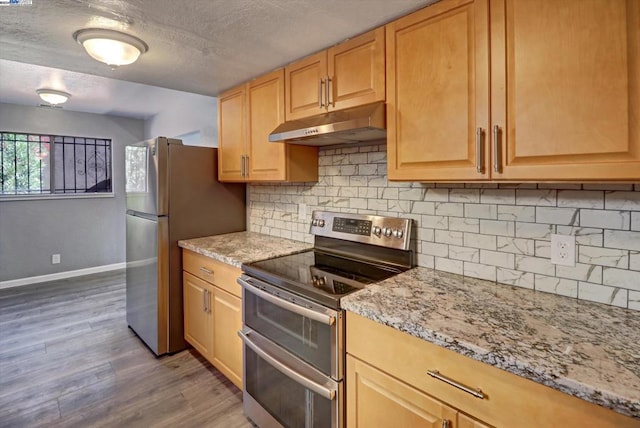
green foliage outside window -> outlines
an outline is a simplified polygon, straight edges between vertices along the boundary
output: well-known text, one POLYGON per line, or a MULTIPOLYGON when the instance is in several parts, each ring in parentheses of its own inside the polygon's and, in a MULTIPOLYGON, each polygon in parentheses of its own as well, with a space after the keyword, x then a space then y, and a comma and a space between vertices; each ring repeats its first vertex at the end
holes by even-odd
POLYGON ((2 133, 0 144, 0 194, 13 195, 40 193, 46 193, 50 192, 49 173, 50 169, 49 160, 50 137, 46 136, 16 133, 2 133))

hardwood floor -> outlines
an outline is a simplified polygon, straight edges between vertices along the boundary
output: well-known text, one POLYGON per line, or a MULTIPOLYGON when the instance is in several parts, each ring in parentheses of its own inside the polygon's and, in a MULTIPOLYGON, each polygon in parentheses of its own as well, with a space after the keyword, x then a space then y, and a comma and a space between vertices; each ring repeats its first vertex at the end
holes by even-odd
POLYGON ((127 326, 125 318, 125 285, 124 270, 9 289, 0 290, 0 427, 93 427, 97 426, 132 427, 249 427, 253 426, 242 414, 241 392, 195 351, 189 350, 157 359, 127 326))

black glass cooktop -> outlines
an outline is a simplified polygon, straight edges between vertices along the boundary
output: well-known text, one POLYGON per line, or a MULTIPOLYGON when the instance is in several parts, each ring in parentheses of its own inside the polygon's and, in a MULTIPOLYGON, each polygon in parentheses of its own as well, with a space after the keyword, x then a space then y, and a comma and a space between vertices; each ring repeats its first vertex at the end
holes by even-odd
POLYGON ((321 304, 335 308, 340 308, 339 301, 341 297, 365 286, 385 279, 401 272, 401 269, 365 262, 333 255, 313 250, 275 258, 243 265, 242 270, 251 276, 258 278, 270 284, 287 290, 321 304))

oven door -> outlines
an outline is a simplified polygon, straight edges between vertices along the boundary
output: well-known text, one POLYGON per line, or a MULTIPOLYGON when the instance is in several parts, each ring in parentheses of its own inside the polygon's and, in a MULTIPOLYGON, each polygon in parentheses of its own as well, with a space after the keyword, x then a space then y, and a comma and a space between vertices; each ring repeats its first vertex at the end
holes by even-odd
POLYGON ((244 343, 243 362, 243 408, 245 415, 260 427, 315 428, 325 427, 340 428, 344 427, 344 382, 337 382, 295 357, 249 328, 245 327, 239 333, 244 343))
POLYGON ((244 274, 238 281, 243 288, 243 324, 338 382, 343 379, 344 365, 343 319, 342 312, 330 309, 244 274))

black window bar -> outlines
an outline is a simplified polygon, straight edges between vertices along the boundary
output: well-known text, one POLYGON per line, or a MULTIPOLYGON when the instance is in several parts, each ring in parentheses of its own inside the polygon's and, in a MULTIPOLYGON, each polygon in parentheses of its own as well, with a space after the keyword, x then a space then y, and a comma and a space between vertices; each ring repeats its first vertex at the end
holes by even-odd
POLYGON ((0 142, 0 194, 9 195, 55 193, 112 193, 111 167, 111 140, 94 138, 1 132, 2 138, 0 142))

